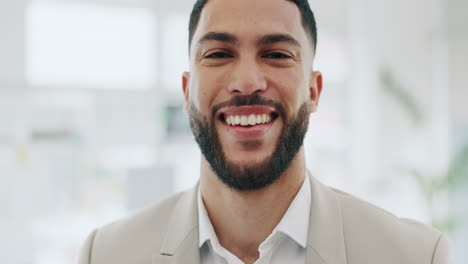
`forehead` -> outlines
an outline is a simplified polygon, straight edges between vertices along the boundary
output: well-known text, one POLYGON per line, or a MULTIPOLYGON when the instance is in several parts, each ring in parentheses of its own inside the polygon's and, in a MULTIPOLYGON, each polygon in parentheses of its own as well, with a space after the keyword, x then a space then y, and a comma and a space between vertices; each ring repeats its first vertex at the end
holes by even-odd
POLYGON ((296 5, 290 1, 284 0, 209 0, 203 9, 194 38, 195 42, 204 34, 208 32, 226 32, 234 35, 242 41, 243 38, 250 38, 254 39, 267 34, 276 33, 287 33, 301 42, 307 42, 307 36, 302 26, 300 12, 296 5))

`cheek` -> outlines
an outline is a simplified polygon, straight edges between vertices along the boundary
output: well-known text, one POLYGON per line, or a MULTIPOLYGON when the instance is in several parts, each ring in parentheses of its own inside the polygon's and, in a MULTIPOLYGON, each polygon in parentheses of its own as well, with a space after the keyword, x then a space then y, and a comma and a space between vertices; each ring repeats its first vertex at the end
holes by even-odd
POLYGON ((295 110, 297 109, 298 105, 302 104, 307 97, 308 91, 308 84, 303 71, 295 68, 281 69, 275 71, 271 73, 272 78, 274 78, 276 85, 274 86, 278 87, 278 91, 280 95, 281 100, 291 108, 295 110))
POLYGON ((287 90, 290 92, 292 92, 302 86, 303 86, 304 82, 304 75, 302 71, 295 67, 290 67, 292 68, 283 68, 271 69, 268 73, 268 74, 271 78, 275 80, 276 83, 280 84, 282 88, 287 90))
POLYGON ((205 112, 208 104, 212 88, 211 82, 209 74, 203 74, 203 72, 197 71, 193 71, 191 77, 190 84, 189 99, 201 112, 205 112))
POLYGON ((226 91, 226 87, 228 86, 230 73, 227 71, 221 71, 217 69, 209 69, 205 70, 200 70, 198 73, 197 80, 195 84, 196 90, 197 98, 193 98, 200 102, 202 108, 210 108, 213 104, 217 102, 219 103, 220 99, 223 95, 223 91, 226 91))

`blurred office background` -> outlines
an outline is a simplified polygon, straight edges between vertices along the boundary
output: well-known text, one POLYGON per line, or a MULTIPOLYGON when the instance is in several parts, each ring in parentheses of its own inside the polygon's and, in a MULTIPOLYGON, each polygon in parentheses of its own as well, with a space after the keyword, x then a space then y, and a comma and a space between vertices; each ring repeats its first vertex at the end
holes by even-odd
MULTIPOLYGON (((182 111, 181 72, 188 69, 187 42, 187 23, 193 0, 162 1, 152 0, 0 0, 0 260, 10 264, 74 264, 79 246, 92 229, 146 206, 175 192, 191 187, 197 180, 200 154, 188 127, 188 121, 182 111)), ((441 228, 451 236, 455 264, 468 264, 468 177, 467 173, 468 153, 468 44, 466 11, 468 2, 463 0, 405 0, 385 1, 363 0, 311 0, 318 21, 319 43, 315 67, 323 72, 325 85, 319 111, 313 115, 305 144, 308 166, 314 175, 325 183, 343 189, 389 210, 398 216, 414 218, 441 228)))

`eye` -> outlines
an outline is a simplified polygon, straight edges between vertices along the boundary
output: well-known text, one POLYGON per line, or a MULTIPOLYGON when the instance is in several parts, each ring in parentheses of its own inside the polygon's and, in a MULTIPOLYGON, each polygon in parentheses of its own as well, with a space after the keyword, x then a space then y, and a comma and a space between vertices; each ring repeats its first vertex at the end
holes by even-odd
POLYGON ((229 54, 224 52, 215 52, 210 54, 209 54, 204 57, 204 58, 209 59, 215 59, 230 58, 233 56, 229 54))
POLYGON ((292 58, 291 56, 283 53, 277 52, 272 52, 274 53, 269 53, 263 56, 264 58, 273 59, 288 59, 292 58))

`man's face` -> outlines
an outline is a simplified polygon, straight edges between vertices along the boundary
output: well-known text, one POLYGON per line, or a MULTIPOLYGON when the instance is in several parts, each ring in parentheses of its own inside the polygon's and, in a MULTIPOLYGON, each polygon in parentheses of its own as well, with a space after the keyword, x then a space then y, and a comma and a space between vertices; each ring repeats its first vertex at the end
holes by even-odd
POLYGON ((213 170, 223 182, 232 187, 241 190, 259 189, 274 182, 289 166, 300 148, 307 129, 309 116, 316 108, 321 90, 321 75, 317 72, 312 72, 313 47, 302 26, 300 12, 294 3, 284 0, 210 0, 204 7, 192 41, 190 65, 191 72, 183 75, 183 87, 192 130, 205 158, 213 170))

